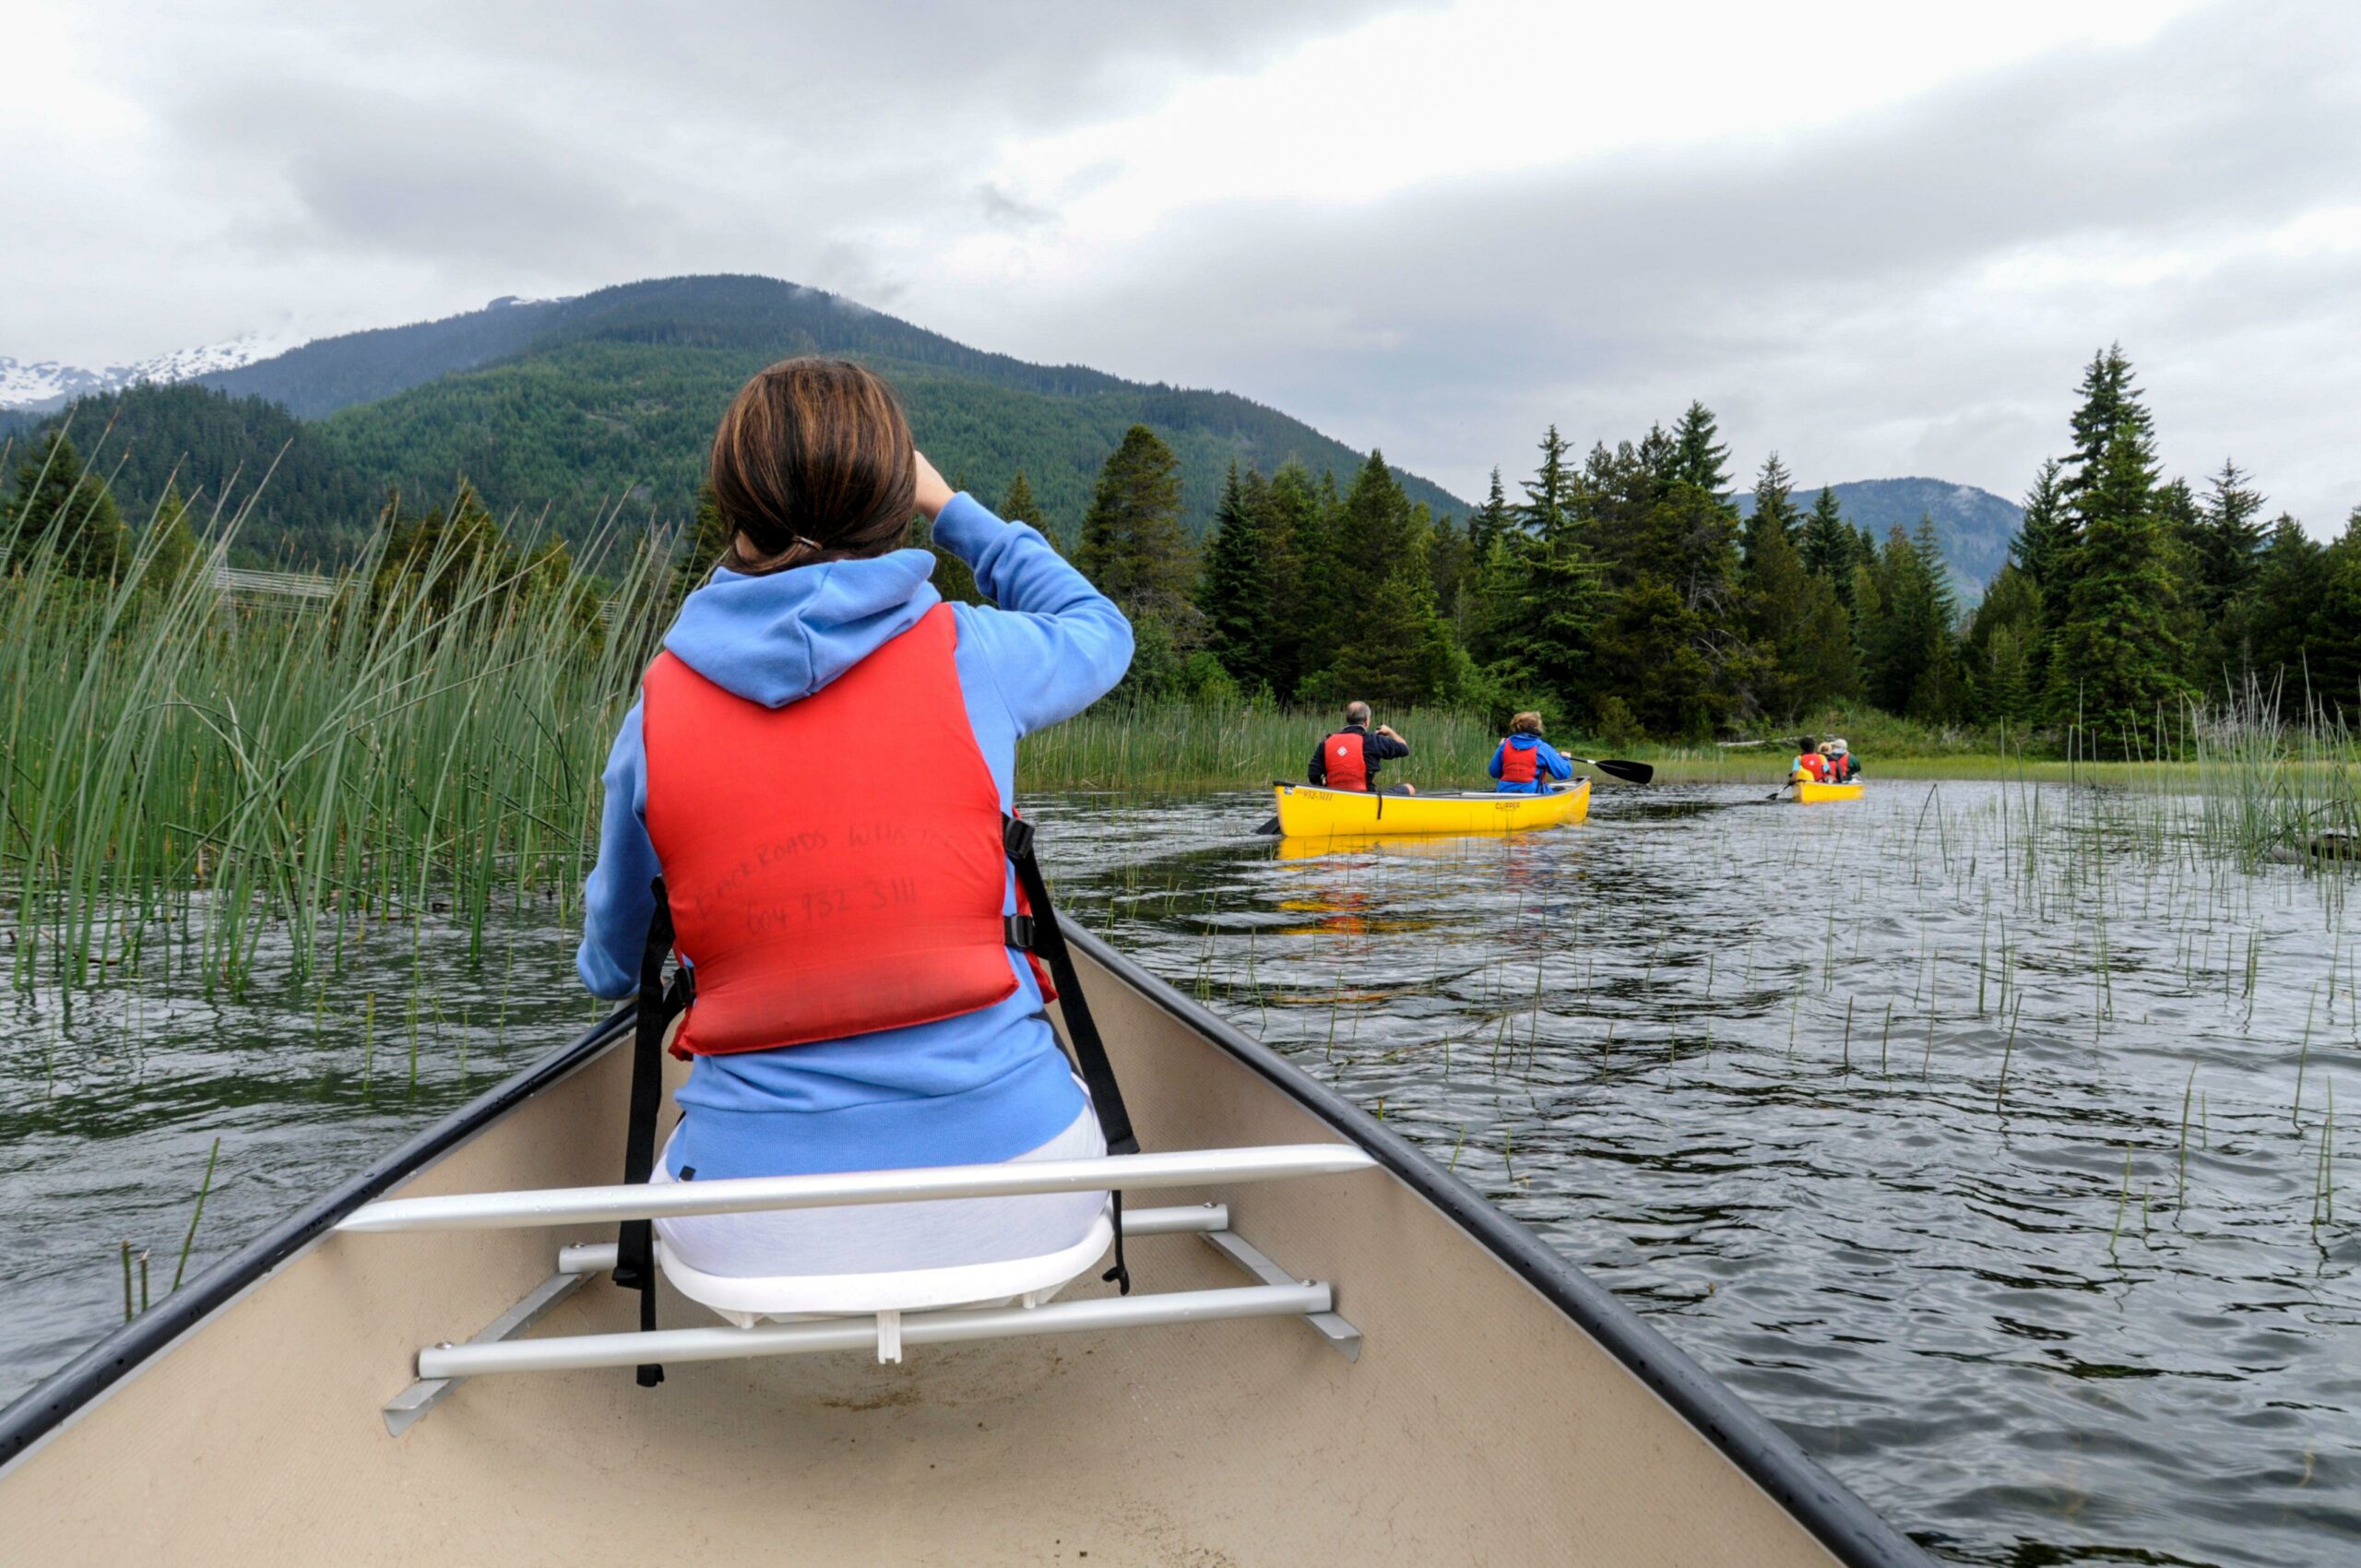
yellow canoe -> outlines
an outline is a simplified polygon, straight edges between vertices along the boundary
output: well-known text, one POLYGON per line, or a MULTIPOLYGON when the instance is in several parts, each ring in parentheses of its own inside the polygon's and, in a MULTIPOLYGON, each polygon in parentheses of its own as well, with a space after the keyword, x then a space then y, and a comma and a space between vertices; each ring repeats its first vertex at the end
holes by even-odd
POLYGON ((1281 834, 1287 838, 1325 838, 1346 836, 1498 833, 1580 823, 1585 820, 1590 798, 1590 780, 1582 778, 1571 786, 1544 795, 1503 793, 1411 795, 1338 790, 1305 785, 1274 784, 1281 834))
POLYGON ((1796 784, 1796 799, 1800 803, 1819 803, 1858 800, 1862 797, 1865 786, 1859 783, 1845 784, 1831 784, 1805 781, 1796 784))

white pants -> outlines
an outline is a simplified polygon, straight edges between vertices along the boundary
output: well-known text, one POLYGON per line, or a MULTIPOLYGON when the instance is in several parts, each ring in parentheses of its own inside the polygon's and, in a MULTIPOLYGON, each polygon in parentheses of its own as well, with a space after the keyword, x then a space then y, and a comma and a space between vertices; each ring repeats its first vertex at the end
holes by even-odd
MULTIPOLYGON (((667 1247, 688 1266, 707 1274, 739 1278, 863 1273, 1010 1261, 1057 1253, 1080 1243, 1107 1205, 1104 1191, 658 1218, 656 1227, 667 1247)), ((1103 1157, 1106 1144, 1094 1111, 1089 1106, 1061 1134, 1008 1162, 1103 1157)), ((650 1180, 654 1183, 670 1183, 669 1159, 659 1156, 650 1180)))

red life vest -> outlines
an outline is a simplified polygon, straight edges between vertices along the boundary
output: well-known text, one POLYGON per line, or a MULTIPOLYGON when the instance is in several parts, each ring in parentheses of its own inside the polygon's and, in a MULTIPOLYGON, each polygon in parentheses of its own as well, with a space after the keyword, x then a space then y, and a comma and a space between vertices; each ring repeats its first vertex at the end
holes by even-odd
POLYGON ((1791 773, 1797 771, 1808 773, 1814 781, 1826 781, 1828 775, 1828 763, 1826 758, 1816 752, 1801 754, 1796 758, 1791 773))
POLYGON ((1368 787, 1368 771, 1363 734, 1341 731, 1329 736, 1323 742, 1326 788, 1347 790, 1366 790, 1368 787))
POLYGON ((1539 770, 1538 747, 1520 748, 1505 739, 1501 744, 1501 781, 1508 783, 1525 784, 1535 781, 1539 770))
POLYGON ((776 709, 734 695, 665 651, 644 676, 643 738, 647 760, 647 826, 662 865, 680 954, 694 966, 695 998, 675 1044, 675 1054, 719 1054, 771 1049, 939 1020, 991 1006, 1017 991, 1003 915, 1008 872, 998 790, 969 726, 955 662, 955 622, 942 604, 817 693, 776 709), (916 766, 908 736, 914 723, 936 739, 916 766))

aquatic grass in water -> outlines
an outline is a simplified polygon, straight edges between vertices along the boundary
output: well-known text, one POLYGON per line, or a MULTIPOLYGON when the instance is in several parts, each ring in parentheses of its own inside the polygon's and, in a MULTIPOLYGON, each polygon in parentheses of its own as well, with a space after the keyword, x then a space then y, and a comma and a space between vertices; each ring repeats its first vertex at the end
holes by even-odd
MULTIPOLYGON (((1330 710, 1166 705, 1130 707, 1102 704, 1081 716, 1026 738, 1019 746, 1019 788, 1031 790, 1111 790, 1144 794, 1264 786, 1275 780, 1302 782, 1314 743, 1342 723, 1330 710)), ((1489 790, 1494 783, 1484 771, 1501 737, 1476 712, 1415 708, 1376 716, 1410 742, 1411 756, 1383 765, 1382 779, 1390 786, 1406 782, 1424 790, 1489 790)))
POLYGON ((68 994, 161 941, 185 984, 242 991, 266 922, 286 926, 292 975, 337 962, 371 923, 448 913, 480 941, 493 900, 545 901, 570 916, 594 852, 599 770, 665 606, 661 552, 632 554, 602 629, 563 612, 531 568, 498 576, 444 551, 373 596, 374 560, 342 579, 326 605, 293 611, 237 605, 215 586, 231 520, 218 518, 208 550, 174 581, 160 576, 153 529, 120 582, 89 583, 65 576, 51 552, 37 550, 0 587, 0 888, 15 929, 9 977, 18 990, 55 984, 68 994))

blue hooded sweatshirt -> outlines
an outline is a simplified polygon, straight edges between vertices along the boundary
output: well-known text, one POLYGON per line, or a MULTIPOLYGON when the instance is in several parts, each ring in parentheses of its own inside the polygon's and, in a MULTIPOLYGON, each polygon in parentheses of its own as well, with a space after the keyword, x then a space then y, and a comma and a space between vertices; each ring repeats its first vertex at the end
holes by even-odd
POLYGON ((1498 780, 1497 792, 1539 793, 1544 779, 1564 780, 1572 778, 1573 770, 1572 764, 1539 737, 1520 733, 1505 738, 1488 766, 1489 776, 1498 780), (1511 745, 1521 751, 1538 751, 1538 766, 1534 780, 1524 783, 1503 781, 1503 756, 1511 745))
MULTIPOLYGON (((1017 992, 990 1008, 932 1023, 773 1051, 696 1058, 678 1099, 684 1117, 669 1150, 671 1174, 689 1165, 704 1179, 1006 1160, 1049 1141, 1080 1116, 1086 1102, 1046 1020, 1029 964, 1011 951, 1017 992)), ((1018 737, 1078 713, 1118 683, 1131 659, 1133 634, 1121 612, 1029 527, 1005 523, 962 493, 936 518, 933 540, 971 565, 979 590, 1003 609, 955 604, 955 665, 966 713, 912 717, 920 723, 969 723, 1008 811, 1018 737)), ((687 598, 664 646, 704 677, 742 697, 776 709, 822 688, 939 604, 929 551, 909 550, 751 576, 721 568, 687 598)), ((586 932, 576 957, 579 977, 593 995, 616 1000, 634 994, 659 864, 645 824, 647 773, 638 704, 625 717, 606 765, 599 857, 586 887, 586 932)), ((1013 873, 1004 910, 1014 909, 1013 873)))

